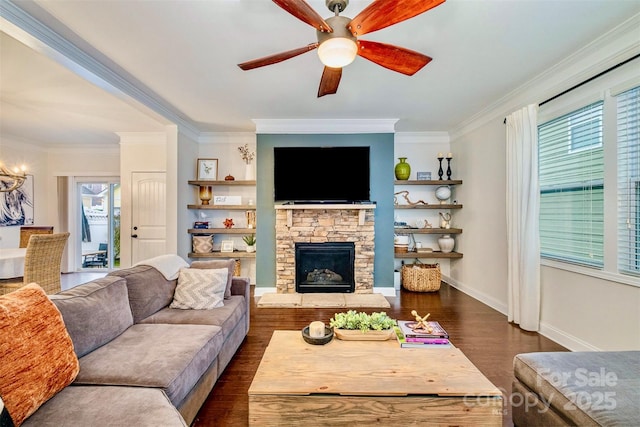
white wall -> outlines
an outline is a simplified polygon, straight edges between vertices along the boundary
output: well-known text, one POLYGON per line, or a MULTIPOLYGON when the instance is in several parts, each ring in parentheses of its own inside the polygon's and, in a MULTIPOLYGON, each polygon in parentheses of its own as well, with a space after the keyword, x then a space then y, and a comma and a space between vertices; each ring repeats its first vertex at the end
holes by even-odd
MULTIPOLYGON (((639 21, 637 17, 583 49, 514 92, 497 101, 452 134, 452 151, 456 153, 464 182, 459 191, 459 197, 466 204, 458 215, 464 227, 459 250, 465 254, 464 261, 452 268, 453 284, 505 314, 507 309, 505 190, 505 130, 503 122, 505 115, 530 103, 538 103, 640 52, 640 41, 637 36, 639 21)), ((581 272, 547 266, 543 266, 541 272, 541 333, 551 338, 572 350, 603 350, 640 349, 640 281, 626 279, 624 283, 604 276, 586 275, 581 272)), ((640 75, 636 63, 633 67, 636 76, 640 75)))
MULTIPOLYGON (((49 204, 46 186, 40 185, 48 181, 48 172, 47 153, 35 144, 6 135, 0 135, 0 159, 6 167, 10 168, 23 165, 27 166, 27 174, 33 175, 34 187, 34 225, 55 225, 50 220, 48 216, 49 209, 48 208, 49 204)), ((4 248, 19 247, 19 226, 10 226, 8 227, 0 227, 0 247, 4 248)))
POLYGON ((464 208, 455 214, 460 227, 464 229, 458 240, 458 250, 464 254, 462 262, 452 263, 451 284, 500 311, 506 313, 507 289, 506 285, 507 269, 505 183, 506 170, 505 161, 505 140, 503 119, 499 118, 453 141, 451 147, 456 159, 456 167, 463 183, 457 190, 458 197, 464 208))

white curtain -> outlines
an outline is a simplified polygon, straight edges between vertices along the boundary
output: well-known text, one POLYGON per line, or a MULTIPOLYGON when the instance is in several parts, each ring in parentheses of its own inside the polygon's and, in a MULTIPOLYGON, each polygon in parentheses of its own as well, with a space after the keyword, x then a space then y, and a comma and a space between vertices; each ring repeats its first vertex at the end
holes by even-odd
POLYGON ((539 330, 540 304, 540 266, 539 215, 538 150, 537 125, 537 105, 530 105, 507 116, 506 120, 507 212, 508 286, 508 320, 517 324, 524 330, 535 331, 539 330))

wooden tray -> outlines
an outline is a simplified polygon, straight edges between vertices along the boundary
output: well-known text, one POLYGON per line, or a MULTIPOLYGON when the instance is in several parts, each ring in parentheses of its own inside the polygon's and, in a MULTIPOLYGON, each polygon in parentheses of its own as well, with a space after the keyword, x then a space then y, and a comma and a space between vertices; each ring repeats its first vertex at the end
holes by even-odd
POLYGON ((375 330, 371 330, 363 333, 361 330, 352 330, 340 329, 334 328, 334 333, 336 338, 343 340, 352 341, 384 341, 389 339, 393 337, 394 333, 393 329, 379 331, 375 330))

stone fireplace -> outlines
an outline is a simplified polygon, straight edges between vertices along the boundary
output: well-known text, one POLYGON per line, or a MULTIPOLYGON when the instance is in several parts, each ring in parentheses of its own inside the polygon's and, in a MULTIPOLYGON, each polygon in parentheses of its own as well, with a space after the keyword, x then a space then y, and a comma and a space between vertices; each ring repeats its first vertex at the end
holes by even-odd
MULTIPOLYGON (((374 251, 374 204, 364 204, 360 205, 276 205, 276 285, 278 293, 294 293, 298 291, 301 280, 296 275, 296 244, 352 243, 353 247, 353 287, 346 288, 344 284, 339 285, 340 289, 332 292, 373 293, 374 251)), ((301 292, 331 292, 327 290, 320 290, 314 285, 314 290, 304 290, 301 292)))

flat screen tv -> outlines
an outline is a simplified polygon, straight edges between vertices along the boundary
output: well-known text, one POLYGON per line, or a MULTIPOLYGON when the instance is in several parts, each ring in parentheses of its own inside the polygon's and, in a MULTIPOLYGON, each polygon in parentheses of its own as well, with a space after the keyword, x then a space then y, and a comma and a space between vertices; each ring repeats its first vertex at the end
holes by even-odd
POLYGON ((311 203, 352 203, 370 201, 370 152, 369 147, 358 147, 337 146, 335 147, 274 147, 274 193, 276 202, 311 203))

